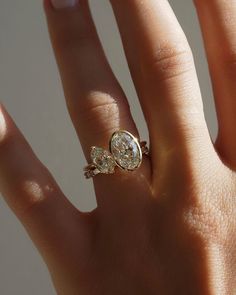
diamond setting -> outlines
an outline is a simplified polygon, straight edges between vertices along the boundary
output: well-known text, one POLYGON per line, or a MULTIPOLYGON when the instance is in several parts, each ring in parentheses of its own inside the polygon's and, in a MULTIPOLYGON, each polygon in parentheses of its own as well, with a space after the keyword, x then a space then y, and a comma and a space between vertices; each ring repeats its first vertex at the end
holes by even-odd
POLYGON ((110 141, 110 151, 114 158, 117 165, 122 168, 126 170, 134 170, 140 166, 142 159, 142 152, 139 144, 137 139, 130 133, 126 131, 121 130, 114 133, 113 134, 110 141))
POLYGON ((93 162, 96 166, 98 170, 102 173, 109 174, 114 173, 114 168, 115 170, 116 163, 113 157, 110 152, 104 149, 99 147, 93 146, 91 149, 91 158, 93 162))

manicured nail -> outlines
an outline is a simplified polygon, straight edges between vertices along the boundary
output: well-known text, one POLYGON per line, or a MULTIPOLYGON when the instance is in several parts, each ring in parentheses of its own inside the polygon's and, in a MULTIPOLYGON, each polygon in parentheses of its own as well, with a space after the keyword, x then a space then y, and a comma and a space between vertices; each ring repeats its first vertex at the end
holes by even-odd
POLYGON ((73 7, 77 4, 78 0, 51 0, 51 2, 54 8, 56 9, 60 9, 73 7))

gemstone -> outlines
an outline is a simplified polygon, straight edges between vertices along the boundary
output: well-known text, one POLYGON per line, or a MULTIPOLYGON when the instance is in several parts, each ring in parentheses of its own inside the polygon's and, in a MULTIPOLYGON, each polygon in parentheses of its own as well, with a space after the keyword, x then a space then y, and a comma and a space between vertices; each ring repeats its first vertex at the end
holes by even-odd
POLYGON ((117 164, 117 165, 126 170, 133 170, 139 167, 141 163, 142 159, 142 152, 139 144, 137 139, 130 133, 126 131, 121 130, 114 133, 111 138, 110 143, 110 151, 114 158, 117 164))
POLYGON ((104 149, 99 147, 93 146, 91 150, 91 158, 93 162, 96 166, 99 171, 106 174, 114 173, 114 171, 116 164, 113 157, 110 153, 110 152, 104 149))

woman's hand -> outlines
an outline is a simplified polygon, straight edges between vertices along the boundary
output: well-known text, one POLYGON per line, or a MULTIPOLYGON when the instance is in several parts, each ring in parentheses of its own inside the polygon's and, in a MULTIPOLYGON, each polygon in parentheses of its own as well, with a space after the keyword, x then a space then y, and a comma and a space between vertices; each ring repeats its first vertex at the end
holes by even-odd
MULTIPOLYGON (((231 295, 236 294, 236 201, 236 132, 236 82, 236 2, 232 0, 195 0, 203 32, 216 101, 219 125, 219 133, 215 145, 211 141, 204 118, 202 100, 190 47, 173 12, 166 0, 112 0, 111 3, 118 23, 131 73, 148 126, 151 150, 150 157, 145 157, 141 167, 133 172, 125 172, 117 169, 114 175, 96 175, 94 182, 98 207, 91 213, 80 213, 64 196, 49 173, 36 157, 3 107, 0 116, 0 187, 9 205, 22 222, 41 253, 50 271, 57 293, 61 295, 136 294, 180 295, 184 294, 231 295)), ((86 157, 89 162, 90 147, 95 144, 106 148, 111 134, 118 129, 125 129, 139 136, 130 112, 128 102, 107 61, 99 41, 89 10, 87 0, 51 0, 45 0, 45 8, 51 37, 62 79, 68 108, 86 157)))

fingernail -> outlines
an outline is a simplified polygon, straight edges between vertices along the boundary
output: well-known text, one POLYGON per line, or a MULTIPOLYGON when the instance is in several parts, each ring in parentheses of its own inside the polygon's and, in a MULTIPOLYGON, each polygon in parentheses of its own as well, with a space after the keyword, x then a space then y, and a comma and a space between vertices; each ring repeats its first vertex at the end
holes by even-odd
POLYGON ((51 0, 51 2, 54 8, 56 9, 60 9, 73 7, 77 4, 78 0, 51 0))

